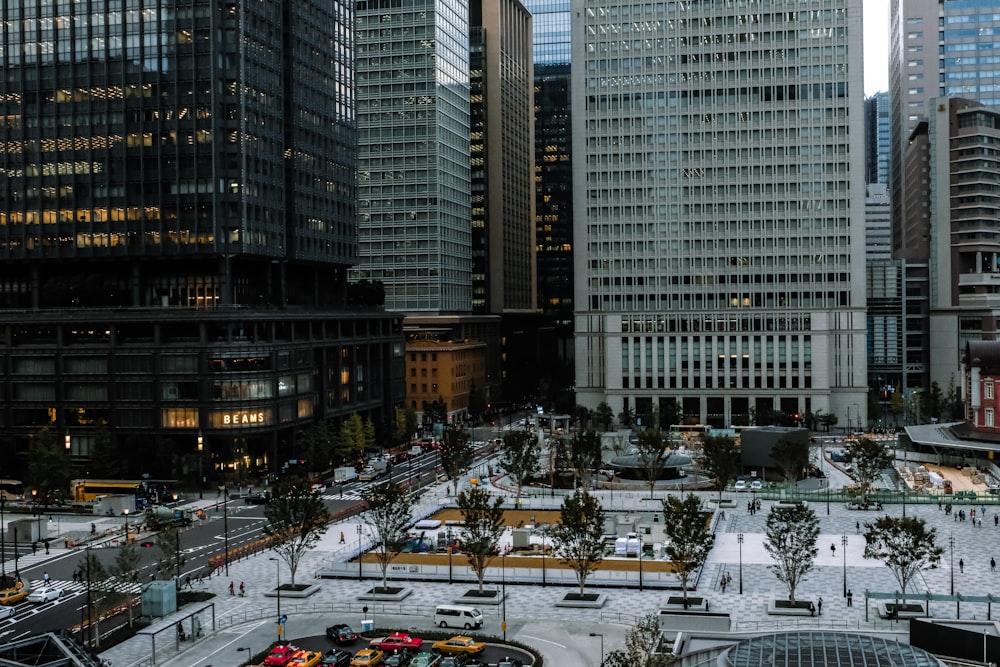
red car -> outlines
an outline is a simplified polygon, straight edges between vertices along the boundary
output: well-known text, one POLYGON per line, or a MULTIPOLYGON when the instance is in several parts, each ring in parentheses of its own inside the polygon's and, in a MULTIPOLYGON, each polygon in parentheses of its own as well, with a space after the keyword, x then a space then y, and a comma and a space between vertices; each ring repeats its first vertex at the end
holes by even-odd
POLYGON ((384 652, 390 652, 398 650, 413 651, 419 650, 423 644, 422 638, 415 638, 406 633, 397 632, 386 637, 372 640, 369 645, 374 648, 378 648, 384 652))
POLYGON ((269 654, 263 660, 262 665, 269 667, 284 667, 290 663, 293 657, 299 649, 291 645, 280 645, 273 648, 269 654))

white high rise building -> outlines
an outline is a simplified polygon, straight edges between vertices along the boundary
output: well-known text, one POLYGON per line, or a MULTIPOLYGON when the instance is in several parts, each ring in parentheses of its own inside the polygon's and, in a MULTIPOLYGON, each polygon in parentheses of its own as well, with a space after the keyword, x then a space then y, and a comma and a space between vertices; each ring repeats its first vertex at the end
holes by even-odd
POLYGON ((592 408, 605 400, 616 414, 628 407, 648 425, 654 418, 665 424, 684 418, 719 425, 736 425, 817 412, 838 415, 840 425, 866 422, 865 201, 862 45, 862 0, 703 1, 573 0, 573 126, 576 301, 577 402, 592 408))

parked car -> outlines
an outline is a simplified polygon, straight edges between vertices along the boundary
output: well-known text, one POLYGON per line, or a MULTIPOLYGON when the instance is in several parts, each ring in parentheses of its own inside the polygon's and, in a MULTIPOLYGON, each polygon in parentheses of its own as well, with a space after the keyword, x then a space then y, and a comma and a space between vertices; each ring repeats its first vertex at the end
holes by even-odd
POLYGON ((16 604, 22 601, 27 597, 29 592, 26 587, 21 586, 0 591, 0 605, 11 605, 16 604))
POLYGON ((345 624, 336 624, 326 628, 326 635, 328 639, 342 645, 356 642, 358 638, 357 634, 352 628, 345 624))
POLYGON ((42 603, 55 600, 62 596, 63 590, 53 586, 47 586, 33 590, 27 597, 28 602, 37 603, 42 603))
POLYGON ((452 638, 436 642, 431 646, 435 650, 444 653, 456 653, 476 655, 480 654, 485 648, 485 643, 476 641, 472 638, 467 636, 454 636, 452 638))
POLYGON ((14 616, 16 610, 12 607, 6 606, 0 606, 0 620, 2 620, 14 616))
POLYGON ((761 479, 755 479, 751 481, 750 488, 754 491, 758 491, 762 490, 763 486, 761 479))
POLYGON ((441 655, 425 652, 421 652, 416 654, 410 662, 408 667, 439 667, 442 657, 441 655))
POLYGON ((396 632, 388 636, 375 639, 370 642, 370 646, 374 648, 378 648, 384 652, 390 652, 400 650, 416 651, 420 649, 424 642, 421 638, 413 637, 406 633, 396 632))
POLYGON ((463 653, 455 654, 444 656, 439 666, 440 667, 468 667, 469 659, 468 655, 463 653))
POLYGON ((299 649, 292 645, 280 645, 274 647, 264 659, 262 665, 269 667, 286 667, 294 655, 299 649))
POLYGON ((300 650, 293 655, 287 667, 315 667, 320 664, 323 655, 321 652, 315 651, 300 650))
POLYGON ((408 667, 412 660, 414 654, 403 651, 398 651, 384 658, 382 665, 385 667, 408 667))
POLYGON ((319 665, 326 667, 349 667, 353 656, 350 652, 338 649, 333 649, 324 654, 319 665))
POLYGON ((746 480, 739 479, 734 482, 734 490, 738 492, 745 492, 747 489, 747 484, 746 480))
POLYGON ((353 658, 350 663, 350 667, 375 667, 381 664, 384 653, 376 648, 366 648, 360 650, 353 658))

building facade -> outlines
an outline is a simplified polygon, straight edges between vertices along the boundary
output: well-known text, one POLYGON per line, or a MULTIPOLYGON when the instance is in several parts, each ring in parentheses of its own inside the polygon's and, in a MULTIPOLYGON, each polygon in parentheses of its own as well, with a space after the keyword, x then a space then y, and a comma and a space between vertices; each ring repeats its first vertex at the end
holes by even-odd
POLYGON ((648 425, 675 405, 688 417, 713 425, 748 424, 761 412, 845 414, 849 406, 866 407, 867 390, 864 270, 864 169, 863 117, 861 0, 840 0, 809 10, 762 4, 749 14, 725 3, 645 3, 622 0, 598 6, 578 0, 571 5, 574 19, 572 98, 573 122, 576 307, 576 387, 578 403, 593 408, 605 400, 616 413, 628 407, 648 425))
POLYGON ((518 0, 475 0, 469 4, 471 33, 470 42, 471 133, 472 169, 472 310, 477 313, 535 312, 536 303, 535 238, 535 177, 533 167, 534 140, 533 133, 534 122, 531 15, 518 0))
POLYGON ((887 92, 879 92, 865 99, 865 138, 866 182, 870 184, 876 183, 888 186, 889 178, 890 142, 891 142, 889 96, 887 92))
POLYGON ((293 447, 298 430, 359 411, 381 423, 403 399, 403 340, 399 318, 374 311, 345 315, 347 267, 356 259, 356 142, 353 61, 354 4, 346 1, 269 4, 95 0, 88 3, 9 3, 2 8, 5 24, 0 85, 0 169, 0 359, 4 375, 0 430, 13 449, 24 453, 41 427, 68 434, 73 454, 84 464, 97 430, 107 428, 134 475, 144 471, 163 478, 184 474, 179 459, 193 453, 199 432, 218 467, 241 465, 272 470, 293 447))
POLYGON ((472 274, 470 212, 469 22, 468 3, 460 0, 418 0, 407 4, 388 0, 358 0, 357 4, 357 51, 359 262, 351 276, 384 284, 386 310, 404 312, 470 312, 472 274))
POLYGON ((469 417, 469 408, 475 392, 484 392, 486 385, 486 343, 471 341, 436 340, 427 338, 413 338, 407 342, 407 404, 416 411, 422 421, 428 405, 439 401, 444 404, 448 423, 460 423, 469 417))

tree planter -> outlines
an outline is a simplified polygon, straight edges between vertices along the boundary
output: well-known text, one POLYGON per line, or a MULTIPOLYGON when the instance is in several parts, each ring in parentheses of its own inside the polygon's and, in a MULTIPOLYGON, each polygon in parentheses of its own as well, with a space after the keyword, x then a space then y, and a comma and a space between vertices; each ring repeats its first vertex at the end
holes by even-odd
MULTIPOLYGON (((280 594, 282 598, 307 598, 320 590, 319 584, 282 584, 280 587, 280 594)), ((278 593, 278 589, 269 589, 264 592, 265 597, 277 597, 278 593)))
POLYGON ((603 593, 584 593, 582 596, 578 593, 568 593, 555 603, 555 606, 560 607, 585 608, 599 608, 603 607, 607 599, 607 595, 603 593))
POLYGON ((411 589, 399 587, 374 587, 365 593, 358 596, 357 599, 362 600, 385 601, 400 601, 406 598, 412 593, 411 589))
POLYGON ((481 594, 477 589, 470 589, 463 595, 454 599, 455 604, 478 605, 498 605, 502 603, 504 597, 501 592, 494 589, 484 589, 481 594))
POLYGON ((923 617, 929 617, 924 604, 919 602, 896 603, 892 601, 878 601, 877 606, 879 616, 884 619, 903 619, 923 617), (898 607, 898 615, 896 612, 898 607))
POLYGON ((666 611, 677 612, 675 611, 688 612, 704 612, 709 611, 709 604, 707 598, 690 596, 687 599, 688 603, 686 608, 684 605, 684 600, 683 596, 669 596, 666 602, 661 609, 666 611))
POLYGON ((768 603, 767 614, 772 615, 803 616, 814 616, 809 608, 810 603, 815 606, 815 601, 811 599, 797 599, 794 606, 789 600, 772 598, 768 603))
POLYGON ((725 498, 721 499, 715 498, 709 498, 707 501, 709 504, 716 505, 721 508, 734 508, 738 505, 734 499, 725 498))

